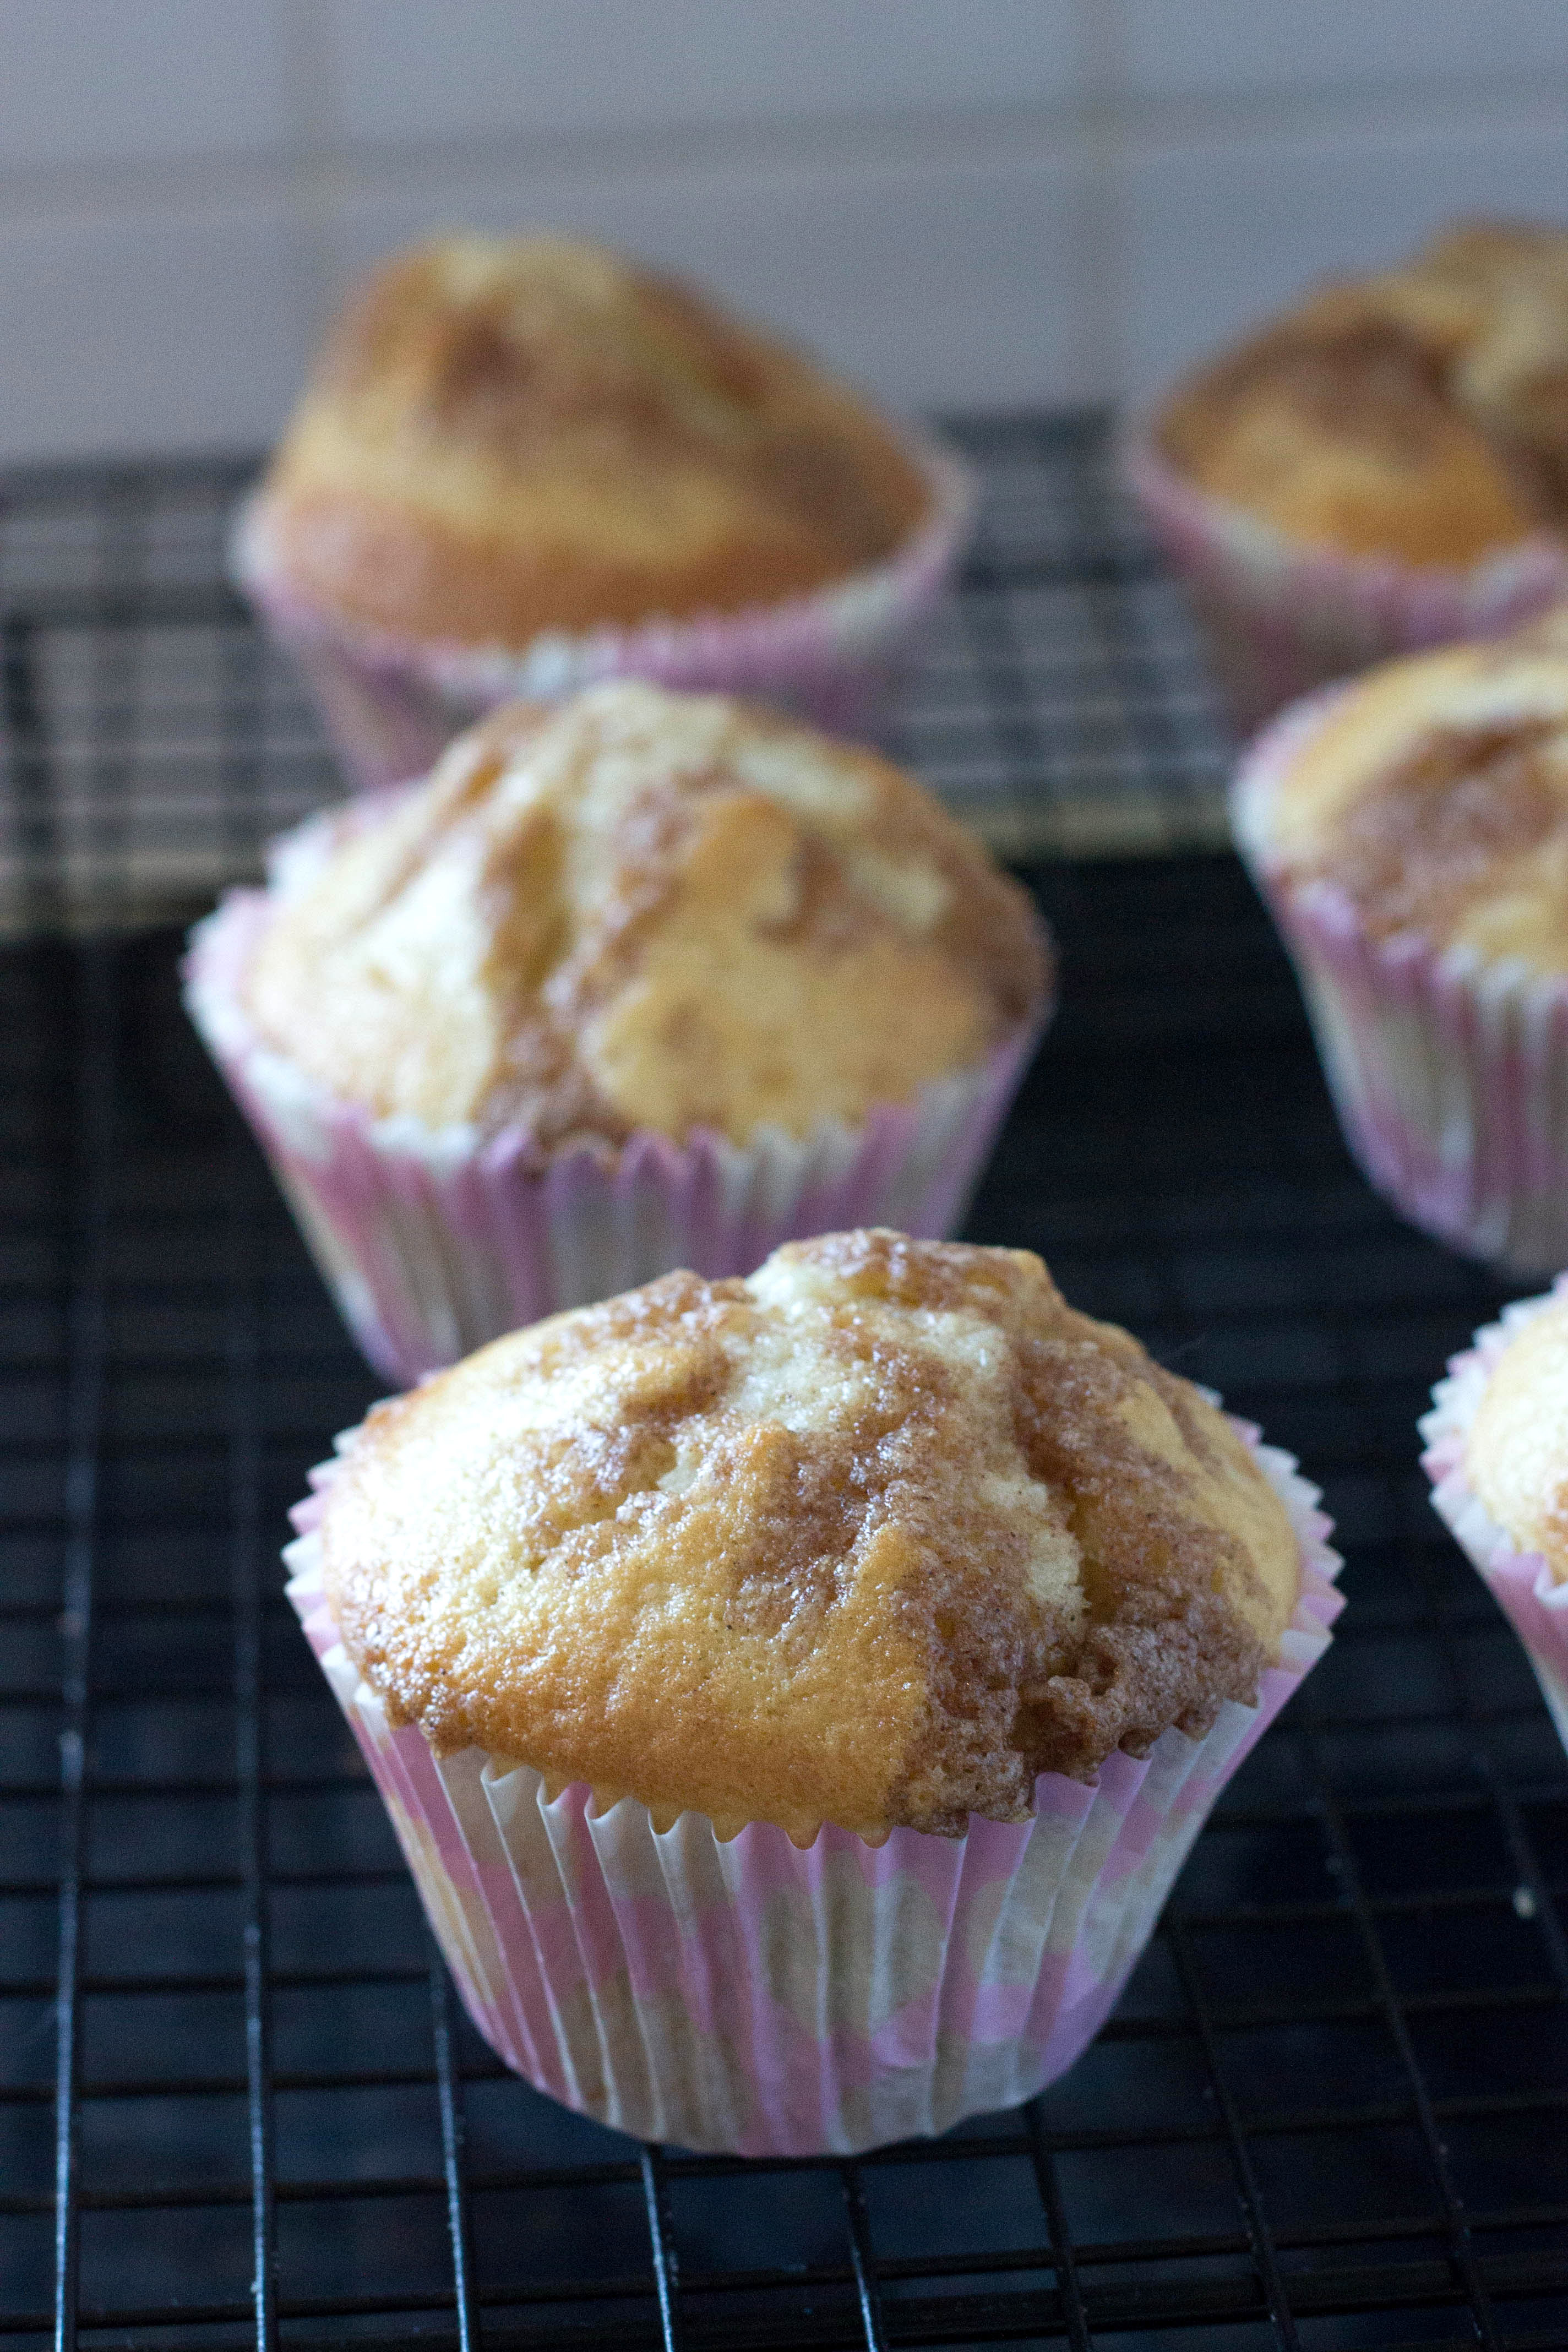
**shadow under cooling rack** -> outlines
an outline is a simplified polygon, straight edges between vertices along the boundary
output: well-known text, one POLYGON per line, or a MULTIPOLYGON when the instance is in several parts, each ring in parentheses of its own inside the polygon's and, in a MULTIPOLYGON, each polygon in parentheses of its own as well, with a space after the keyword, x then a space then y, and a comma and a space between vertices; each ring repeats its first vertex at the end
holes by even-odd
MULTIPOLYGON (((500 2070, 454 2004, 380 1805, 282 1596, 278 1550, 309 1466, 374 1395, 254 1151, 178 1012, 174 931, 13 941, 0 960, 0 2351, 227 2352, 227 2347, 791 2347, 1063 2344, 1108 2351, 1568 2344, 1568 1771, 1520 1649, 1427 1505, 1414 1424, 1433 1377, 1503 1296, 1493 1280, 1404 1228, 1365 1189, 1340 1146, 1288 968, 1261 910, 1228 856, 1039 859, 1027 870, 1062 943, 1063 1003, 973 1208, 973 1235, 1039 1248, 1075 1303, 1123 1322, 1302 1457, 1340 1524, 1349 1601, 1330 1655, 1225 1795, 1113 2019, 1075 2069, 1026 2108, 851 2163, 736 2163, 638 2146, 568 2114, 500 2070)), ((218 582, 219 530, 237 471, 128 476, 36 478, 12 493, 5 535, 12 911, 143 919, 173 887, 146 793, 162 793, 180 895, 243 867, 265 831, 330 787, 319 740, 218 582), (178 694, 158 632, 209 634, 178 694)), ((963 690, 926 683, 908 716, 909 746, 953 799, 1016 848, 1110 846, 1071 829, 1137 772, 1153 786, 1120 803, 1123 843, 1210 838, 1225 759, 1173 602, 1101 498, 1101 443, 1084 421, 1021 421, 971 436, 989 469, 992 522, 953 626, 963 690)))

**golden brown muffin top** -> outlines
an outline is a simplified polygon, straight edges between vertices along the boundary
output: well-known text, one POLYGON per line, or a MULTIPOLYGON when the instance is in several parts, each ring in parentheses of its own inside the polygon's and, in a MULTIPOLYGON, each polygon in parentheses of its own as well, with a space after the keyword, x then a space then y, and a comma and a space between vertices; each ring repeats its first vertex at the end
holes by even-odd
POLYGON ((1466 1439, 1465 1465, 1470 1481, 1489 1516, 1519 1550, 1542 1554, 1556 1581, 1568 1581, 1568 1297, 1560 1297, 1518 1325, 1493 1367, 1466 1439))
POLYGON ((341 318, 267 477, 258 512, 268 544, 291 585, 342 617, 420 638, 524 649, 541 633, 742 609, 814 591, 887 557, 929 517, 931 495, 900 439, 864 403, 798 356, 735 321, 687 288, 594 246, 552 237, 501 239, 461 235, 398 255, 372 277, 341 318))
POLYGON ((727 1832, 763 1819, 805 1841, 825 1820, 874 1838, 898 1823, 957 1833, 969 1814, 1024 1819, 1042 1769, 1089 1779, 1116 1747, 1142 1755, 1172 1725, 1201 1737, 1226 1698, 1250 1703, 1299 1597, 1299 1549, 1283 1505, 1241 1437, 1195 1388, 1156 1366, 1129 1334, 1071 1310, 1031 1253, 926 1242, 876 1229, 785 1245, 744 1282, 678 1274, 503 1339, 371 1415, 328 1490, 321 1528, 324 1593, 352 1657, 399 1720, 416 1720, 441 1752, 475 1745, 610 1797, 630 1793, 663 1822, 693 1809, 727 1832))
POLYGON ((1403 268, 1324 289, 1177 388, 1155 423, 1159 446, 1202 490, 1268 522, 1290 538, 1356 556, 1385 556, 1419 568, 1466 567, 1543 529, 1568 527, 1568 231, 1479 223, 1450 231, 1403 268))
POLYGON ((561 707, 511 706, 458 740, 425 784, 339 839, 320 866, 279 884, 277 906, 244 979, 245 998, 260 1034, 331 1091, 383 1115, 405 1112, 429 1126, 524 1124, 542 1146, 649 1128, 679 1140, 701 1126, 744 1143, 765 1123, 805 1136, 830 1118, 858 1125, 875 1105, 906 1102, 931 1082, 976 1065, 1038 1011, 1047 973, 1044 933, 1026 895, 917 782, 883 760, 741 703, 621 682, 593 688, 561 707))
POLYGON ((1517 957, 1541 972, 1568 971, 1568 611, 1561 611, 1500 642, 1459 646, 1382 665, 1357 680, 1305 737, 1260 812, 1241 823, 1263 865, 1296 884, 1329 878, 1348 893, 1373 935, 1417 932, 1443 945, 1466 945, 1490 958, 1517 957))

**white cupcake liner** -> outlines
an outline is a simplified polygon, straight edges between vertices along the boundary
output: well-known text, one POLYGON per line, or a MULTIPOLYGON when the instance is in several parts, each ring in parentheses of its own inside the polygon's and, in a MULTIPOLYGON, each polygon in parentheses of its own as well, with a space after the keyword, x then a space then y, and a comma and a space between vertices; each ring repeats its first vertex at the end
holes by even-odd
POLYGON ((548 632, 522 650, 420 640, 337 616, 293 586, 269 538, 263 496, 253 496, 238 511, 228 553, 231 576, 307 673, 341 761, 362 788, 374 789, 426 773, 452 738, 498 705, 518 698, 555 701, 601 679, 638 677, 679 690, 729 693, 762 699, 834 732, 873 735, 887 714, 898 677, 971 536, 977 500, 973 476, 963 460, 925 436, 906 432, 904 444, 931 491, 930 517, 891 556, 807 595, 737 612, 600 627, 580 635, 548 632))
POLYGON ((1287 771, 1348 689, 1326 688, 1286 711, 1251 747, 1232 786, 1231 813, 1235 843, 1274 916, 1300 975, 1324 1069, 1347 1141, 1370 1180, 1408 1219, 1463 1252, 1528 1273, 1547 1273, 1568 1262, 1568 978, 1535 973, 1518 960, 1489 960, 1468 946, 1445 947, 1413 930, 1379 940, 1368 932, 1348 892, 1331 881, 1294 882, 1274 856, 1272 807, 1287 771))
MULTIPOLYGON (((897 1827, 880 1845, 829 1824, 803 1850, 773 1824, 753 1823, 722 1841, 704 1816, 687 1812, 664 1831, 629 1797, 600 1809, 585 1784, 552 1791, 536 1770, 473 1748, 438 1758, 416 1726, 395 1726, 343 1648, 321 1588, 318 1493, 297 1510, 289 1594, 386 1804, 426 1908, 474 2024, 507 2064, 570 2107, 637 2136, 699 2148, 776 2157, 852 2152, 1023 2101, 1073 2063, 1110 2011, 1217 1793, 1325 1649, 1340 1605, 1329 1523, 1290 1458, 1238 1423, 1289 1512, 1300 1546, 1301 1593, 1276 1665, 1262 1672, 1256 1706, 1227 1702, 1204 1739, 1168 1729, 1143 1760, 1113 1753, 1092 1785, 1041 1775, 1032 1820, 1009 1825, 974 1816, 958 1839, 897 1827)), ((337 1467, 312 1474, 319 1490, 337 1467)))
POLYGON ((1568 1750, 1568 1581, 1558 1581, 1542 1554, 1520 1551, 1489 1516, 1470 1483, 1464 1465, 1467 1436, 1499 1357, 1518 1329, 1568 1292, 1568 1275, 1560 1275, 1549 1294, 1507 1307, 1500 1320, 1476 1332, 1472 1347, 1450 1360, 1447 1376, 1433 1389, 1433 1408, 1418 1423, 1424 1443, 1423 1465, 1433 1484, 1432 1502, 1497 1601, 1523 1645, 1563 1747, 1568 1750))
POLYGON ((1287 703, 1317 686, 1354 673, 1381 659, 1459 639, 1503 635, 1568 593, 1568 545, 1542 532, 1463 572, 1410 568, 1390 559, 1355 558, 1294 541, 1260 519, 1205 494, 1171 465, 1145 423, 1125 436, 1121 468, 1164 556, 1186 585, 1210 646, 1215 669, 1241 732, 1248 733, 1287 703))
MULTIPOLYGON (((883 1223, 937 1239, 956 1230, 1049 1010, 978 1065, 930 1086, 908 1104, 879 1107, 858 1128, 829 1121, 805 1139, 764 1128, 744 1148, 714 1132, 696 1129, 682 1145, 646 1129, 616 1147, 591 1142, 542 1156, 526 1129, 427 1128, 408 1115, 378 1118, 333 1095, 258 1036, 243 1004, 243 976, 274 907, 268 892, 237 891, 195 930, 185 967, 185 1003, 192 1019, 262 1145, 319 1267, 364 1354, 381 1374, 404 1386, 505 1332, 559 1310, 616 1295, 679 1266, 715 1278, 749 1273, 784 1240, 883 1223)), ((310 862, 353 812, 316 819, 278 845, 278 874, 310 862)))

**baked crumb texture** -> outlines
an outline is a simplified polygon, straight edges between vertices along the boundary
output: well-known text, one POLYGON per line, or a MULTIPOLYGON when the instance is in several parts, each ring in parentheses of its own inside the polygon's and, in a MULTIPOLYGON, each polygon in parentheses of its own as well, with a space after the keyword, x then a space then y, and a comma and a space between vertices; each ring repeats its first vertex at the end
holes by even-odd
POLYGON ((551 237, 504 239, 463 235, 396 256, 367 282, 338 323, 264 483, 261 510, 269 541, 292 587, 346 618, 417 638, 523 649, 542 633, 743 609, 808 593, 884 559, 929 517, 931 494, 899 437, 860 400, 799 356, 726 316, 689 289, 593 246, 551 237))
POLYGON ((1443 945, 1464 945, 1493 959, 1516 958, 1540 972, 1568 971, 1568 611, 1560 611, 1505 641, 1461 646, 1382 666, 1361 679, 1305 737, 1270 798, 1262 852, 1269 869, 1297 884, 1327 879, 1347 893, 1373 937, 1416 933, 1443 945))
POLYGON ((679 1140, 702 1127, 743 1144, 765 1123, 804 1137, 832 1118, 857 1126, 875 1105, 905 1103, 929 1083, 977 1064, 1040 1011, 1048 977, 1045 935, 1027 897, 921 785, 885 761, 744 705, 622 682, 595 688, 557 709, 514 705, 458 740, 424 786, 342 839, 317 870, 280 886, 278 908, 247 975, 246 1003, 260 1034, 336 1095, 384 1115, 407 1113, 429 1126, 523 1124, 545 1151, 570 1141, 650 1129, 679 1140))
POLYGON ((1416 568, 1466 568, 1542 530, 1568 526, 1568 232, 1524 225, 1477 224, 1452 229, 1406 266, 1373 278, 1329 286, 1179 387, 1156 419, 1156 439, 1166 455, 1198 488, 1270 523, 1290 538, 1356 556, 1385 556, 1416 568))
POLYGON ((1568 1297, 1562 1297, 1518 1325, 1491 1370, 1465 1441, 1465 1471, 1489 1515, 1519 1551, 1542 1554, 1557 1583, 1568 1581, 1568 1297))
POLYGON ((441 1753, 474 1745, 610 1797, 632 1794, 663 1821, 692 1809, 726 1832, 758 1819, 807 1840, 825 1820, 873 1838, 898 1823, 957 1834, 969 1815, 1025 1819, 1039 1772, 1089 1779, 1115 1748, 1142 1755, 1170 1725, 1201 1737, 1226 1698, 1250 1703, 1298 1599, 1299 1550, 1284 1507, 1240 1437, 1195 1388, 1157 1367, 1129 1334, 1071 1310, 1032 1254, 918 1241, 875 1229, 788 1244, 749 1278, 707 1282, 685 1272, 505 1338, 369 1417, 328 1491, 321 1523, 323 1589, 349 1653, 399 1720, 415 1720, 441 1753))

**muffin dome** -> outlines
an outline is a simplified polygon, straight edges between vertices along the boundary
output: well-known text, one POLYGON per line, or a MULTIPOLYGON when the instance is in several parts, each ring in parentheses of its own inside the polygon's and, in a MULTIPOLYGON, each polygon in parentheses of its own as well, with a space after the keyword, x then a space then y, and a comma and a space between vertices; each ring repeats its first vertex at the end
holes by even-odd
POLYGON ((1568 233, 1542 227, 1479 224, 1451 231, 1404 268, 1325 289, 1180 387, 1155 421, 1159 446, 1186 478, 1210 496, 1246 510, 1291 539, 1355 556, 1384 556, 1418 568, 1465 568, 1544 529, 1568 526, 1568 233))
POLYGON ((1558 1583, 1568 1581, 1568 1297, 1560 1296, 1518 1324, 1490 1370, 1465 1442, 1465 1469, 1489 1516, 1520 1551, 1542 1554, 1558 1583))
POLYGON ((584 243, 460 236, 397 256, 371 279, 339 323, 266 479, 253 522, 299 592, 356 622, 426 639, 522 649, 542 633, 740 609, 811 592, 885 557, 928 518, 931 497, 897 436, 862 403, 795 354, 742 326, 685 288, 584 243))
POLYGON ((1238 819, 1244 845, 1270 878, 1299 886, 1326 879, 1348 895, 1373 939, 1414 931, 1443 946, 1465 945, 1491 959, 1516 958, 1538 972, 1568 972, 1568 615, 1558 614, 1497 644, 1465 646, 1385 665, 1367 674, 1307 731, 1260 806, 1240 795, 1238 819))
POLYGON ((921 786, 886 761, 738 703, 625 683, 595 687, 556 710, 513 705, 455 744, 426 783, 340 835, 318 866, 280 876, 274 911, 245 977, 246 1003, 260 1036, 335 1094, 382 1115, 405 1113, 431 1127, 523 1125, 543 1148, 597 1135, 614 1144, 639 1127, 681 1140, 700 1127, 744 1143, 764 1124, 805 1136, 830 1118, 858 1125, 874 1105, 904 1102, 938 1078, 976 1065, 1039 1012, 1048 969, 1043 932, 1027 898, 921 786))
POLYGON ((1035 1255, 862 1231, 784 1246, 745 1281, 679 1275, 503 1339, 372 1415, 326 1490, 321 1529, 323 1592, 351 1656, 398 1720, 417 1722, 439 1753, 474 1744, 608 1798, 629 1793, 664 1820, 692 1809, 727 1830, 765 1819, 806 1840, 825 1820, 872 1837, 899 1823, 955 1833, 970 1813, 1021 1820, 1042 1769, 1089 1778, 1117 1746, 1142 1754, 1170 1725, 1201 1736, 1227 1697, 1250 1702, 1298 1599, 1299 1549, 1283 1506, 1238 1434, 1194 1386, 1159 1369, 1128 1334, 1070 1310, 1035 1255))

